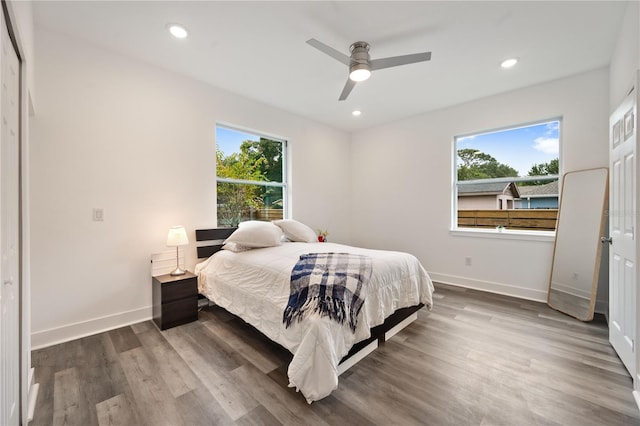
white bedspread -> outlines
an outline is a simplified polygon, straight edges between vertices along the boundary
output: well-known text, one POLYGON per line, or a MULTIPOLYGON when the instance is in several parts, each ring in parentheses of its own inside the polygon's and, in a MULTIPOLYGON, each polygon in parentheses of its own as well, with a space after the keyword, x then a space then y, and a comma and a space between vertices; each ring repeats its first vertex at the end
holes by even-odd
POLYGON ((288 369, 289 385, 300 390, 309 403, 329 395, 338 385, 337 365, 348 352, 353 344, 370 337, 370 328, 382 324, 386 318, 397 309, 423 303, 431 309, 433 285, 427 273, 415 257, 407 253, 364 249, 331 243, 291 243, 275 247, 256 249, 238 253, 222 250, 196 266, 199 291, 212 301, 255 327, 272 340, 283 346, 293 353, 293 359, 288 369), (372 260, 372 275, 365 301, 360 313, 355 334, 339 324, 326 318, 313 317, 303 322, 294 322, 289 329, 283 325, 283 313, 290 295, 290 274, 301 254, 323 252, 350 253, 370 256, 372 260))

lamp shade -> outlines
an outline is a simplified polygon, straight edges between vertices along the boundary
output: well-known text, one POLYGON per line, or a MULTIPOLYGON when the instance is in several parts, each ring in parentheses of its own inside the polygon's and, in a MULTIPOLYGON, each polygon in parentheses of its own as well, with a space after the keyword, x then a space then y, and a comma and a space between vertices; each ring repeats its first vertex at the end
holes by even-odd
POLYGON ((185 228, 182 226, 174 226, 169 229, 167 240, 167 246, 174 247, 180 246, 188 244, 188 239, 185 228))

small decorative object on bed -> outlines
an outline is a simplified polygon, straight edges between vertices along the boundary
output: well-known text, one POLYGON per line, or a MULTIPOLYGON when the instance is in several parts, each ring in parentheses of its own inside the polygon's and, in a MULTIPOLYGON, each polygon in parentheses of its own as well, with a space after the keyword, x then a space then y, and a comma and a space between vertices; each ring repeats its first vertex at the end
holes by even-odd
POLYGON ((318 236, 317 238, 319 242, 327 242, 327 236, 329 235, 328 231, 320 229, 318 229, 317 232, 318 236))
MULTIPOLYGON (((433 283, 418 260, 410 254, 392 251, 371 250, 332 243, 291 242, 292 229, 305 229, 307 225, 291 222, 279 223, 275 222, 289 241, 268 247, 253 248, 242 251, 220 250, 196 266, 199 292, 218 305, 252 325, 267 337, 290 351, 294 356, 288 368, 289 385, 300 391, 309 403, 327 397, 338 385, 338 375, 377 347, 378 340, 386 340, 417 317, 416 311, 425 305, 430 308, 432 304, 433 283), (351 277, 345 288, 352 293, 350 298, 344 298, 345 308, 344 313, 331 305, 339 298, 333 297, 345 287, 337 284, 347 276, 351 277), (327 295, 330 289, 332 293, 326 307, 319 308, 296 301, 298 296, 307 300, 327 295), (297 268, 310 270, 311 277, 306 293, 295 269, 302 256, 304 263, 297 268), (319 281, 326 280, 329 286, 311 288, 319 281), (353 278, 360 273, 362 280, 353 278), (286 312, 292 299, 291 310, 286 312), (335 255, 342 252, 346 257, 335 255)), ((245 227, 241 223, 235 234, 245 227)), ((232 233, 227 242, 235 239, 232 233)), ((197 235, 206 231, 195 231, 197 235)))

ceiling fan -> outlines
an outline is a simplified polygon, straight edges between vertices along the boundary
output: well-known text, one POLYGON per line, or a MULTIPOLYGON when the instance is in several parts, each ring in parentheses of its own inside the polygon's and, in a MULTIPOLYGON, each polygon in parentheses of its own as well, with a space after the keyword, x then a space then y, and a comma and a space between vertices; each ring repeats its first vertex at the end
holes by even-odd
POLYGON ((431 60, 431 52, 413 54, 391 57, 375 59, 370 59, 369 50, 370 45, 366 42, 358 41, 350 45, 350 57, 329 46, 313 38, 305 42, 349 67, 349 76, 340 96, 338 101, 342 101, 346 99, 357 82, 366 80, 370 77, 371 71, 403 65, 431 60))

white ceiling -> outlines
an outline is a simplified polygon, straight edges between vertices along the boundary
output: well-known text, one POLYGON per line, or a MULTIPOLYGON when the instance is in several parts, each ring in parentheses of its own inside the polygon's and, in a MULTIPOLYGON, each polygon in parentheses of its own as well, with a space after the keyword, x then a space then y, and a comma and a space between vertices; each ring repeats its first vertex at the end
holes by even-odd
POLYGON ((608 65, 627 2, 609 1, 558 1, 438 2, 432 1, 322 2, 114 1, 36 1, 33 6, 36 26, 78 37, 112 50, 302 116, 348 131, 356 130, 522 87, 571 75, 608 65), (347 77, 347 67, 305 43, 309 38, 315 38, 347 54, 350 43, 360 40, 370 42, 372 59, 427 51, 432 51, 432 61, 375 71, 370 79, 356 86, 346 101, 337 102, 347 77), (186 40, 175 40, 164 28, 168 22, 179 22, 189 29, 190 35, 186 40), (502 70, 499 65, 502 60, 512 56, 520 57, 520 63, 512 70, 502 70), (362 115, 356 118, 351 115, 353 109, 361 109, 362 115))

